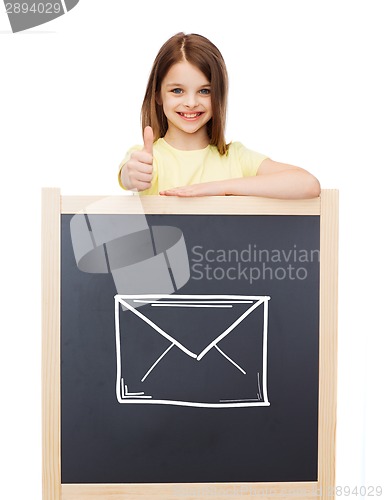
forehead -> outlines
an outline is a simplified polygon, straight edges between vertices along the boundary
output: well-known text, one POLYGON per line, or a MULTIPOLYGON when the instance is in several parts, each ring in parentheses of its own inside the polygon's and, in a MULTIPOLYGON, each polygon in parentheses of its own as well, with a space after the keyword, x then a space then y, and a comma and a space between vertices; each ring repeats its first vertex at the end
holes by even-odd
POLYGON ((168 85, 174 83, 186 85, 189 84, 193 84, 201 86, 204 85, 209 85, 209 81, 199 68, 186 61, 182 61, 175 64, 169 69, 163 80, 162 85, 168 85))

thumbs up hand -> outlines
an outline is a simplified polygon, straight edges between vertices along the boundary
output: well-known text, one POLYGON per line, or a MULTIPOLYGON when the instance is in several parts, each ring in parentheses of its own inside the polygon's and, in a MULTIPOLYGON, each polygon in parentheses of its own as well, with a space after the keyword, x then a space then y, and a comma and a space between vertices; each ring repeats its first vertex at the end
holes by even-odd
POLYGON ((143 135, 144 145, 143 151, 144 151, 151 155, 152 158, 153 152, 153 145, 154 137, 153 130, 150 126, 146 126, 144 129, 143 135))
POLYGON ((152 128, 149 126, 145 127, 143 134, 144 144, 143 150, 134 151, 127 163, 124 164, 121 171, 121 179, 124 186, 128 189, 136 189, 140 191, 150 188, 152 179, 153 165, 153 142, 154 136, 152 128))

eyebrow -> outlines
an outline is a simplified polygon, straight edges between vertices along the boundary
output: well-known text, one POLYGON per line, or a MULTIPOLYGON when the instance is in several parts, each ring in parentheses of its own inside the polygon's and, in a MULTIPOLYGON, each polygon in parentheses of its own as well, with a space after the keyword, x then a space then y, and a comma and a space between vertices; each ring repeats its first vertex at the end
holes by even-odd
MULTIPOLYGON (((165 86, 167 87, 183 87, 184 85, 185 84, 177 83, 170 83, 165 86)), ((210 87, 212 85, 209 83, 205 84, 204 84, 199 87, 200 88, 210 87)))

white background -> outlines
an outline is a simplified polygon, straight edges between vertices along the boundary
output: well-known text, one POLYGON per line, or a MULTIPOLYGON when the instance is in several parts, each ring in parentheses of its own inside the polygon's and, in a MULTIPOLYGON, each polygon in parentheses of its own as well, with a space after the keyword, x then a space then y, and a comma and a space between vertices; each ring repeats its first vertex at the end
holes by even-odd
POLYGON ((227 140, 236 140, 275 159, 307 168, 319 178, 323 187, 340 189, 339 360, 337 450, 337 484, 341 486, 384 486, 383 435, 383 283, 382 212, 384 91, 382 1, 304 0, 171 2, 127 0, 83 0, 67 14, 47 24, 15 35, 1 6, 0 19, 0 118, 2 307, 1 312, 1 414, 0 439, 2 485, 13 485, 6 499, 41 499, 40 285, 40 193, 43 186, 60 187, 63 194, 122 194, 116 180, 117 166, 128 147, 141 141, 140 107, 151 64, 162 43, 178 31, 201 33, 211 39, 220 49, 226 61, 230 77, 230 93, 227 140))

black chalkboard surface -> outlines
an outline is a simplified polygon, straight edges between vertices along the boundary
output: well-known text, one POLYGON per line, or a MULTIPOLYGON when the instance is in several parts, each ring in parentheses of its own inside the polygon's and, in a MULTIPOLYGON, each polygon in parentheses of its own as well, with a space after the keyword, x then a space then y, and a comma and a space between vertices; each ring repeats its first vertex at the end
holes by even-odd
MULTIPOLYGON (((62 214, 61 219, 61 483, 163 483, 316 481, 318 476, 319 296, 320 216, 313 215, 147 215, 149 228, 165 226, 176 228, 183 234, 188 254, 190 277, 179 283, 173 294, 159 294, 150 289, 135 295, 119 293, 112 275, 113 263, 108 261, 104 272, 85 272, 79 268, 72 245, 70 224, 74 214, 62 214)), ((136 215, 116 216, 128 218, 134 227, 136 215)), ((99 222, 110 215, 93 215, 99 222)))

